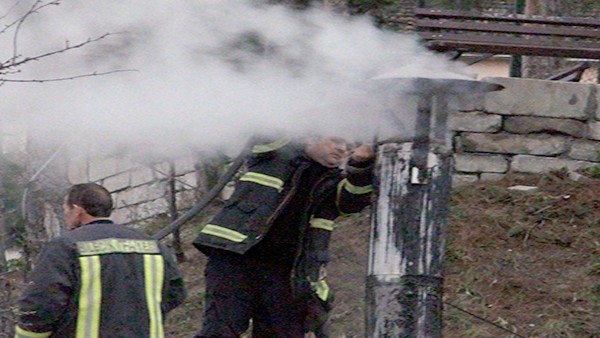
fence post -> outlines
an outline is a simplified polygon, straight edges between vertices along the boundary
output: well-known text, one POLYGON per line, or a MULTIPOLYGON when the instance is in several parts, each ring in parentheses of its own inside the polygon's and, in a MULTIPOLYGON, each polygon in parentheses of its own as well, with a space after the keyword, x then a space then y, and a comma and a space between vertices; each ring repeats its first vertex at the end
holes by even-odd
POLYGON ((367 310, 366 317, 367 337, 426 337, 436 338, 442 336, 442 313, 443 265, 445 246, 444 230, 447 224, 448 206, 451 190, 452 148, 451 134, 447 131, 448 107, 449 99, 453 96, 501 89, 496 85, 467 80, 446 80, 412 79, 409 92, 405 93, 407 99, 417 100, 415 136, 412 142, 400 143, 385 143, 379 146, 376 170, 376 199, 373 210, 366 297, 367 310))

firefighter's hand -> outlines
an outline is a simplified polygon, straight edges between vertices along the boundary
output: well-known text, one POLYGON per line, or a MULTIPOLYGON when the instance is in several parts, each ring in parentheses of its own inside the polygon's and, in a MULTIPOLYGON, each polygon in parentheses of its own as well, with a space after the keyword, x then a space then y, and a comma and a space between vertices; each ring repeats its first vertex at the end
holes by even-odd
POLYGON ((366 144, 362 144, 356 148, 354 150, 351 155, 352 160, 356 161, 357 162, 364 162, 372 160, 375 158, 375 149, 373 144, 369 143, 364 143, 366 144))

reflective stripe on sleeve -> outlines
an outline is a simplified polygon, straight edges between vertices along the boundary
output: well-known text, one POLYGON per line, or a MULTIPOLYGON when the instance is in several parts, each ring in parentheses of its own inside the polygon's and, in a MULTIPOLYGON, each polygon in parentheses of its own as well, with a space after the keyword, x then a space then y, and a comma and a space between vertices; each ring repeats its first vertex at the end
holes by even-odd
POLYGON ((45 338, 49 337, 52 333, 53 332, 46 332, 40 333, 28 331, 24 329, 17 325, 15 330, 15 334, 14 338, 45 338))
POLYGON ((280 179, 276 177, 271 176, 259 173, 251 172, 246 172, 240 179, 240 181, 247 181, 274 188, 279 192, 281 192, 283 188, 284 182, 280 179))
POLYGON ((316 228, 325 230, 329 231, 333 231, 334 227, 334 221, 321 218, 312 218, 310 221, 310 227, 312 228, 316 228))
POLYGON ((341 187, 350 193, 360 195, 369 193, 373 191, 373 187, 372 185, 362 186, 356 186, 350 183, 347 179, 344 179, 339 183, 341 187))
POLYGON ((152 255, 146 254, 144 257, 144 266, 145 290, 149 316, 150 322, 149 324, 150 338, 163 338, 164 334, 161 305, 162 299, 162 291, 164 275, 164 261, 162 255, 152 255))
POLYGON ((95 338, 99 337, 100 306, 101 304, 101 269, 99 256, 85 256, 79 258, 81 269, 81 289, 79 297, 79 309, 77 319, 77 329, 76 338, 95 338))
POLYGON ((311 286, 312 288, 320 299, 324 301, 327 301, 330 295, 330 289, 328 285, 325 280, 320 280, 322 281, 315 282, 311 282, 311 286))
POLYGON ((255 145, 252 148, 252 153, 257 154, 265 153, 269 152, 274 151, 286 145, 291 140, 288 138, 281 138, 273 142, 267 144, 263 144, 255 145))
POLYGON ((217 225, 212 224, 208 224, 199 232, 206 234, 211 235, 229 240, 233 242, 239 243, 244 241, 247 237, 247 236, 239 232, 217 225))

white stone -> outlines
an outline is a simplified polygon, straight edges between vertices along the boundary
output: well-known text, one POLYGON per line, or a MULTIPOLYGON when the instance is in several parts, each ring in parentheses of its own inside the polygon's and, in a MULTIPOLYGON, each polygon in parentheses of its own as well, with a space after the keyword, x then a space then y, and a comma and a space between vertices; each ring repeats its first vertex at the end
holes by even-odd
POLYGON ((179 211, 180 210, 186 209, 194 205, 196 202, 194 191, 190 190, 185 190, 187 191, 182 191, 177 193, 176 196, 177 207, 179 211))
POLYGON ((538 189, 538 187, 534 186, 516 185, 517 186, 512 186, 507 188, 508 190, 519 191, 527 192, 534 191, 538 189))
POLYGON ((170 169, 170 164, 168 161, 165 161, 161 162, 155 163, 149 166, 150 167, 154 170, 156 176, 159 177, 166 177, 169 175, 170 169))
POLYGON ((521 116, 510 116, 504 122, 503 128, 506 132, 521 134, 540 133, 540 132, 553 134, 560 133, 580 138, 584 136, 586 125, 584 122, 573 119, 563 119, 543 117, 521 116))
POLYGON ((499 115, 482 113, 480 112, 467 113, 463 112, 456 112, 449 115, 449 129, 456 131, 483 132, 495 132, 500 130, 502 125, 502 117, 499 115))
POLYGON ((7 261, 20 259, 21 258, 23 257, 23 252, 19 249, 14 248, 10 248, 10 249, 5 250, 5 256, 7 261))
POLYGON ((117 167, 117 160, 114 158, 98 158, 90 160, 89 165, 89 181, 95 182, 110 176, 114 175, 118 172, 117 167))
POLYGON ((130 215, 130 211, 126 208, 118 208, 120 209, 115 209, 112 213, 110 218, 114 222, 118 224, 127 224, 131 222, 130 215))
POLYGON ((165 182, 157 182, 150 185, 146 185, 140 186, 133 188, 128 189, 119 194, 120 198, 128 205, 133 205, 165 197, 167 192, 165 182))
POLYGON ((476 173, 481 172, 504 173, 508 171, 509 165, 508 161, 501 155, 483 155, 462 153, 454 155, 455 165, 455 170, 459 172, 467 172, 476 173))
POLYGON ((77 184, 89 182, 88 171, 88 163, 86 159, 82 157, 78 157, 80 158, 71 159, 68 164, 68 172, 67 174, 69 183, 73 184, 77 184))
POLYGON ((167 201, 163 198, 143 203, 130 207, 132 211, 132 221, 134 222, 142 220, 162 214, 167 213, 169 210, 167 201))
POLYGON ((125 172, 109 177, 103 180, 102 184, 108 191, 113 192, 117 191, 122 190, 130 186, 130 176, 131 176, 129 172, 125 172))
POLYGON ((600 142, 594 141, 574 141, 569 152, 569 157, 573 159, 580 160, 595 162, 600 162, 600 142))
POLYGON ((138 166, 131 158, 130 156, 123 156, 117 159, 117 169, 119 173, 123 172, 130 171, 138 166))
POLYGON ((590 167, 596 165, 595 163, 582 161, 578 161, 566 159, 525 155, 517 155, 513 157, 511 164, 511 170, 516 172, 535 173, 544 173, 565 168, 571 171, 575 171, 581 169, 590 167))
POLYGON ((186 174, 179 176, 176 177, 175 186, 176 191, 180 191, 192 189, 195 189, 197 185, 197 176, 195 170, 194 172, 190 172, 186 174))
POLYGON ((485 111, 505 115, 520 115, 565 118, 573 118, 585 121, 588 117, 589 103, 590 98, 593 94, 594 85, 586 84, 518 78, 487 78, 483 80, 505 86, 504 90, 488 93, 485 97, 485 111))
POLYGON ((588 137, 593 140, 600 140, 600 121, 595 121, 597 122, 591 122, 588 124, 589 130, 588 137))
POLYGON ((156 179, 156 175, 155 175, 153 170, 147 167, 140 167, 130 172, 131 176, 131 180, 130 183, 132 187, 135 187, 146 184, 155 180, 156 179))
POLYGON ((471 184, 476 182, 479 180, 478 176, 474 175, 453 174, 455 175, 452 175, 452 187, 456 187, 471 184))
POLYGON ((518 154, 541 155, 557 155, 566 152, 567 148, 567 138, 562 136, 555 136, 543 134, 535 135, 521 135, 505 133, 492 134, 484 133, 462 133, 462 146, 464 151, 471 152, 499 153, 504 154, 518 154))
POLYGON ((198 161, 198 160, 195 156, 189 155, 187 156, 175 159, 175 170, 177 175, 182 175, 190 172, 194 170, 195 170, 195 166, 198 161))
POLYGON ((481 173, 480 178, 480 180, 485 181, 497 181, 501 180, 506 176, 505 174, 493 173, 481 173))

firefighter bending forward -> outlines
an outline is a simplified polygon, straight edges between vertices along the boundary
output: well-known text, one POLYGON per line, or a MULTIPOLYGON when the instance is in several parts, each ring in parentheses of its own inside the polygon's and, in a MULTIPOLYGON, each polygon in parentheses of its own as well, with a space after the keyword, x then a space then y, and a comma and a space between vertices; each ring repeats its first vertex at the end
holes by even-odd
POLYGON ((70 337, 87 338, 144 337, 157 338, 164 337, 163 322, 167 313, 183 302, 186 293, 180 272, 166 248, 139 231, 115 224, 109 218, 112 208, 112 200, 108 191, 98 184, 76 184, 69 189, 63 207, 66 221, 69 232, 52 240, 45 245, 30 276, 30 281, 19 302, 19 318, 15 337, 21 338, 70 337))
POLYGON ((324 137, 295 142, 285 138, 259 143, 252 148, 252 155, 247 163, 247 172, 240 176, 233 194, 213 219, 201 229, 193 244, 209 258, 205 269, 206 291, 203 326, 196 337, 240 337, 249 329, 251 320, 252 338, 282 337, 291 338, 304 337, 305 332, 312 331, 320 337, 327 337, 321 324, 312 320, 326 314, 331 304, 331 291, 325 280, 324 268, 329 260, 328 247, 334 221, 339 215, 360 212, 370 201, 371 183, 374 154, 372 146, 362 144, 351 153, 345 140, 334 137, 324 137), (338 168, 347 161, 346 171, 338 168))

